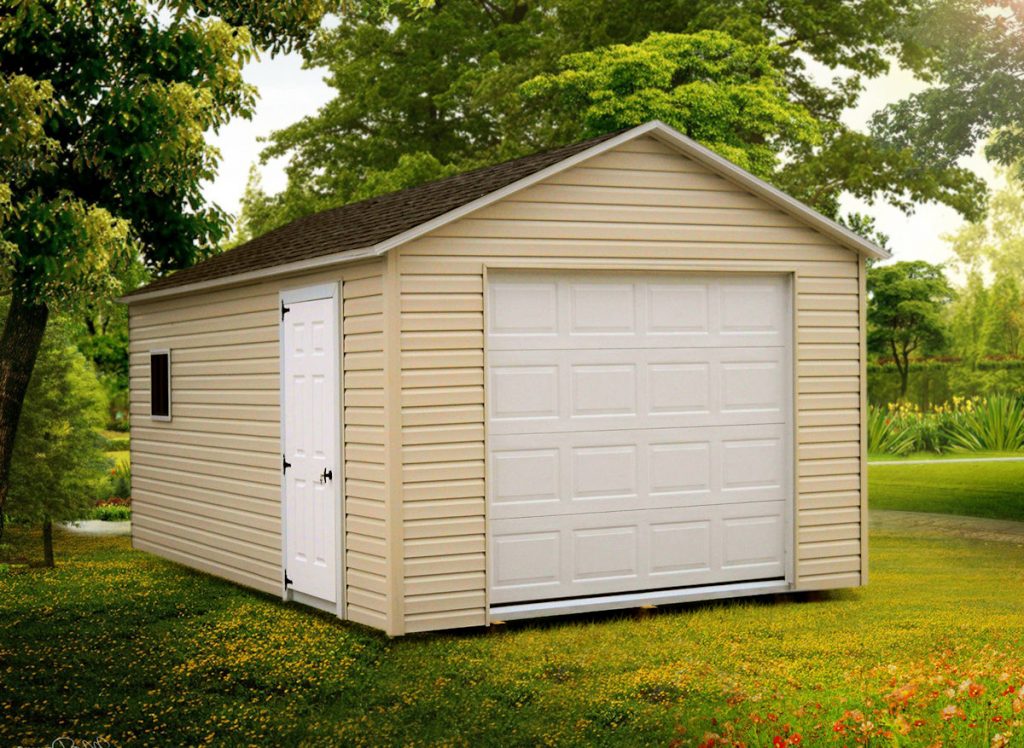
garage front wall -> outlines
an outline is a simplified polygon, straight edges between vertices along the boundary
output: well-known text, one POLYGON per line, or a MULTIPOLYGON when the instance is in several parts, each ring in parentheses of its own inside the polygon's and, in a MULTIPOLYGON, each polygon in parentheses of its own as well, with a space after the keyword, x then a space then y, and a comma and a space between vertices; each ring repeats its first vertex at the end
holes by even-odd
POLYGON ((793 543, 796 587, 803 590, 856 586, 865 582, 863 431, 863 323, 864 259, 648 135, 632 140, 390 251, 384 289, 400 299, 389 335, 399 353, 388 387, 401 406, 392 409, 391 478, 401 489, 391 511, 394 530, 388 538, 394 569, 391 634, 487 624, 485 448, 485 292, 488 273, 510 268, 721 273, 782 273, 793 277, 796 514, 793 543))
POLYGON ((275 595, 282 593, 280 373, 280 290, 343 281, 341 310, 344 425, 346 617, 379 628, 386 628, 388 575, 385 517, 384 352, 383 260, 334 270, 130 305, 131 442, 134 547, 275 595), (149 350, 170 349, 172 420, 166 422, 149 419, 149 350))

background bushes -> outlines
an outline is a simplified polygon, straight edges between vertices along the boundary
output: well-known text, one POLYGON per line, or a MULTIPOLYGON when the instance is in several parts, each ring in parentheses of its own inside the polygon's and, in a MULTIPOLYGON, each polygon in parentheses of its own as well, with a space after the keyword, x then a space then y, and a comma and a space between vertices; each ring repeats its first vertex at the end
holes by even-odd
MULTIPOLYGON (((912 361, 906 401, 924 410, 952 401, 954 397, 977 398, 1000 394, 1024 396, 1024 357, 987 357, 972 363, 963 359, 934 357, 912 361)), ((899 400, 900 379, 896 367, 892 362, 869 362, 868 369, 868 398, 872 405, 883 406, 899 400)))
POLYGON ((904 455, 916 452, 976 452, 987 451, 1012 452, 1024 450, 1024 398, 1010 395, 995 395, 987 398, 971 399, 954 398, 951 402, 925 410, 909 403, 891 403, 885 406, 870 405, 868 416, 868 450, 875 454, 904 455))

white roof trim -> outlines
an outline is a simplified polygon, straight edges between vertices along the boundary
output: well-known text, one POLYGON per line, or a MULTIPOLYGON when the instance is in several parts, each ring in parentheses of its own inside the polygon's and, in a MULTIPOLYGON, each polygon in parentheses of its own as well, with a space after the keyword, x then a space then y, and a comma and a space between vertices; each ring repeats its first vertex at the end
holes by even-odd
POLYGON ((219 287, 231 286, 328 267, 383 255, 391 249, 411 241, 432 231, 594 157, 644 135, 650 134, 727 179, 748 190, 836 241, 843 246, 870 258, 889 259, 889 253, 720 156, 662 122, 655 120, 633 128, 475 200, 465 204, 374 245, 309 259, 145 293, 120 299, 125 303, 130 303, 187 294, 219 287))

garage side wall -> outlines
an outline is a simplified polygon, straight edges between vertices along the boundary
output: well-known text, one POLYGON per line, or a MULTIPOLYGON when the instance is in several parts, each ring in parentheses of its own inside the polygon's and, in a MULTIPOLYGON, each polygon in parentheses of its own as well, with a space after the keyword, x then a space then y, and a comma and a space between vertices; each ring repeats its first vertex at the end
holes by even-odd
POLYGON ((485 208, 398 249, 397 283, 400 294, 402 557, 395 562, 405 582, 399 608, 406 632, 486 624, 484 381, 484 287, 486 266, 553 268, 560 267, 631 270, 760 271, 795 274, 796 517, 796 587, 803 590, 861 585, 866 561, 862 552, 862 371, 861 258, 651 137, 632 141, 485 208))
POLYGON ((346 594, 348 618, 385 629, 387 579, 384 496, 382 261, 309 276, 134 304, 130 307, 133 529, 134 547, 271 594, 280 594, 282 577, 279 352, 279 290, 343 280, 344 453, 346 476, 346 594), (170 349, 172 420, 163 422, 150 419, 149 350, 170 349))

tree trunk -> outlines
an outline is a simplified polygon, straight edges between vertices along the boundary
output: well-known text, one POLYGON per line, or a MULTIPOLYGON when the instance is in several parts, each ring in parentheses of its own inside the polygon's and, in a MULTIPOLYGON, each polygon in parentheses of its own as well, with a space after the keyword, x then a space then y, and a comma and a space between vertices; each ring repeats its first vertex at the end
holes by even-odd
POLYGON ((10 468, 16 433, 26 393, 48 320, 48 307, 34 299, 25 299, 21 293, 15 290, 0 339, 0 512, 4 511, 9 490, 10 468))
POLYGON ((43 524, 42 529, 42 534, 44 557, 44 565, 49 568, 53 568, 55 565, 54 559, 53 538, 53 527, 51 519, 46 519, 43 524))
POLYGON ((905 400, 907 394, 909 378, 909 363, 907 362, 899 369, 900 377, 900 400, 905 400))

